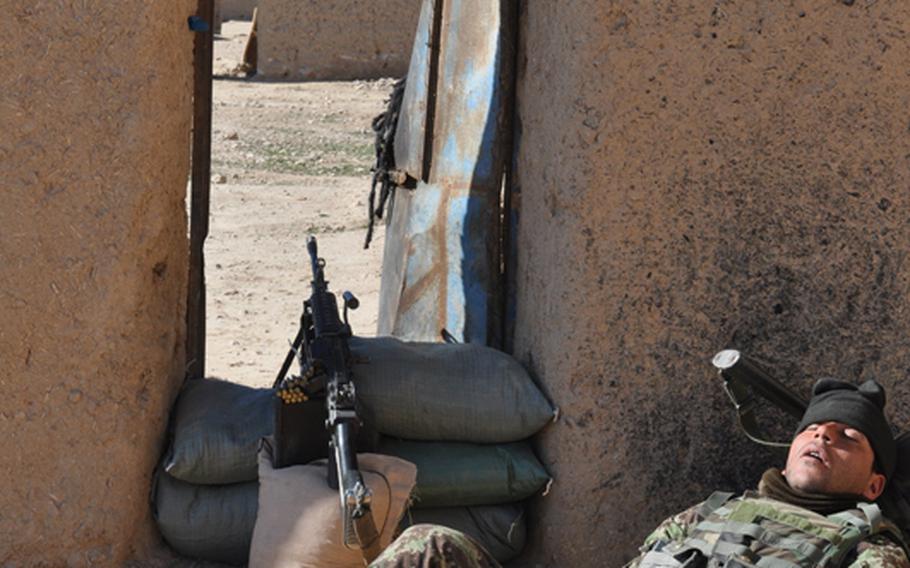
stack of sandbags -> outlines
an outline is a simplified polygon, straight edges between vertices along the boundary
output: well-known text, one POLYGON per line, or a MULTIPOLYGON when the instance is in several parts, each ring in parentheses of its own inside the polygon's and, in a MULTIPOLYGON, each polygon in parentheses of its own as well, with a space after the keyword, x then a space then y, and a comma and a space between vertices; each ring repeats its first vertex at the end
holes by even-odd
POLYGON ((506 354, 480 345, 409 343, 387 338, 353 338, 351 343, 358 400, 364 405, 374 428, 384 435, 377 451, 417 464, 417 482, 413 504, 404 524, 427 522, 453 527, 475 538, 501 562, 516 556, 523 548, 526 529, 523 500, 543 491, 551 478, 532 451, 527 439, 553 419, 555 411, 520 364, 506 354))
POLYGON ((258 496, 258 473, 257 452, 260 439, 272 432, 274 410, 272 389, 256 389, 216 379, 193 379, 186 382, 172 413, 171 442, 165 454, 153 491, 153 508, 159 529, 167 542, 182 555, 213 561, 241 565, 246 564, 257 512, 258 496))
MULTIPOLYGON (((525 371, 514 359, 499 351, 471 344, 406 343, 393 338, 352 338, 351 345, 355 386, 362 417, 369 427, 383 434, 377 451, 417 464, 418 472, 412 507, 404 523, 431 522, 456 528, 474 537, 502 562, 517 554, 523 547, 525 528, 522 500, 540 492, 550 478, 533 453, 527 439, 554 418, 554 410, 525 371)), ((273 435, 275 398, 273 389, 256 389, 215 379, 189 380, 176 403, 172 419, 172 441, 159 472, 155 494, 156 520, 164 538, 178 553, 202 559, 239 564, 246 563, 257 512, 257 453, 261 438, 273 435)))

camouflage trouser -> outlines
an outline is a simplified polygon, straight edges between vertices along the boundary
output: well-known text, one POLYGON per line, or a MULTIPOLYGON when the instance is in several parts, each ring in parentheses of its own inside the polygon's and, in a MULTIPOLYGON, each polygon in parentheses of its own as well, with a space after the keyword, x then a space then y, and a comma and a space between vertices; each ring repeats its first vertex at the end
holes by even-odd
POLYGON ((501 568, 497 561, 470 537, 456 530, 436 525, 423 524, 413 526, 405 530, 368 568, 501 568))

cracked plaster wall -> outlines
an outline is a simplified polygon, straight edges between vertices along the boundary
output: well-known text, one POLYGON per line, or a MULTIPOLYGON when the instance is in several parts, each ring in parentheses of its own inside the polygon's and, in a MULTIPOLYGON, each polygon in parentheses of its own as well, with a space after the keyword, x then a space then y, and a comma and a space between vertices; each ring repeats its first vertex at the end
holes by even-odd
POLYGON ((910 428, 910 348, 910 135, 910 4, 898 2, 714 1, 630 2, 579 0, 569 8, 559 2, 522 2, 520 35, 517 174, 519 220, 515 354, 530 367, 563 414, 539 439, 540 453, 557 480, 548 496, 537 501, 526 562, 549 566, 620 565, 662 518, 707 497, 714 489, 741 490, 755 485, 765 465, 778 464, 776 456, 760 452, 736 430, 734 414, 709 363, 714 352, 731 345, 761 359, 788 384, 806 392, 817 377, 829 374, 853 381, 877 376, 889 389, 891 415, 902 431, 910 428))
POLYGON ((0 52, 4 53, 5 72, 0 77, 0 182, 4 199, 0 205, 0 405, 0 566, 121 566, 126 558, 142 555, 156 541, 148 506, 150 476, 160 451, 169 406, 183 377, 187 256, 187 230, 184 200, 188 171, 192 84, 192 35, 185 22, 196 6, 189 0, 164 3, 127 0, 117 3, 65 0, 54 4, 22 2, 7 6, 0 24, 0 52))

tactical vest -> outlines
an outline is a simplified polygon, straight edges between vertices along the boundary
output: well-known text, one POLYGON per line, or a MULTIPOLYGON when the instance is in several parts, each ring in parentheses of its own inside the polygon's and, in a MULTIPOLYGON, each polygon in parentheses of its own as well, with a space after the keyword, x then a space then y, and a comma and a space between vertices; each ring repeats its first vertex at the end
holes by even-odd
POLYGON ((702 506, 700 512, 705 519, 695 525, 682 542, 658 543, 640 561, 639 568, 722 567, 791 568, 810 567, 838 567, 860 542, 872 535, 886 533, 903 546, 900 530, 881 515, 878 505, 859 502, 855 509, 824 516, 800 507, 750 494, 738 499, 730 499, 730 493, 714 493, 702 506))

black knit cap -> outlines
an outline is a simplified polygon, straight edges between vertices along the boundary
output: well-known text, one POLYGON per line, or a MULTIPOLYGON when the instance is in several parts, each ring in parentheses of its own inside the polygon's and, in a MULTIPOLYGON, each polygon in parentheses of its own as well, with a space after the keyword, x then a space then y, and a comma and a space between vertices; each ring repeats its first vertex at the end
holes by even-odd
POLYGON ((859 386, 830 378, 822 378, 815 384, 808 407, 797 429, 798 434, 811 424, 835 421, 848 425, 862 432, 868 439, 874 451, 877 465, 886 478, 890 479, 896 463, 896 444, 891 430, 883 411, 886 400, 885 392, 882 386, 874 380, 868 380, 859 386))

